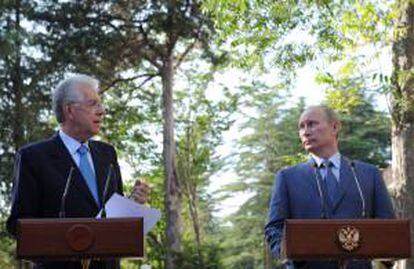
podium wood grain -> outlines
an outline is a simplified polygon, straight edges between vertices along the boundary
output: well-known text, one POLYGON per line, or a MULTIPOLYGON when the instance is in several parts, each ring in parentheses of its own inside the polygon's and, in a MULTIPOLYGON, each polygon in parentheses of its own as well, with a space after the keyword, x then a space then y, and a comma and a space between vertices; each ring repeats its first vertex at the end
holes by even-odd
POLYGON ((286 258, 293 259, 347 259, 351 258, 360 259, 369 259, 408 258, 411 254, 410 237, 409 220, 375 219, 321 220, 295 219, 287 219, 285 227, 285 232, 283 246, 286 258), (361 239, 359 248, 351 252, 349 252, 340 247, 337 236, 337 230, 346 226, 352 226, 359 230, 361 239))
POLYGON ((17 258, 31 260, 58 260, 92 258, 109 258, 132 257, 143 257, 143 218, 112 218, 104 219, 82 218, 65 218, 63 219, 19 219, 17 227, 17 258))

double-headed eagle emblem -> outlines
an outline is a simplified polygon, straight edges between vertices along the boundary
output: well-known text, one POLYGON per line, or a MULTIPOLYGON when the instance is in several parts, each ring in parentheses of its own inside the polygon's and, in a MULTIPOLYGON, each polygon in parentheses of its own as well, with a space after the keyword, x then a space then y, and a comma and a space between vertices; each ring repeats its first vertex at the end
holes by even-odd
POLYGON ((337 233, 337 237, 339 244, 341 248, 349 252, 351 252, 359 248, 361 240, 361 236, 359 230, 356 228, 352 226, 345 226, 338 229, 337 233))

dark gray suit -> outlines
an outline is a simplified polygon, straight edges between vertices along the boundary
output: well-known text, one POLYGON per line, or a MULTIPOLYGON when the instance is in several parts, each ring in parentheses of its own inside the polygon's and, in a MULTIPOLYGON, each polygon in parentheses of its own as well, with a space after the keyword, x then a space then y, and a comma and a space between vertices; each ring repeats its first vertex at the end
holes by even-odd
MULTIPOLYGON (((75 163, 58 134, 49 139, 28 145, 19 150, 16 156, 14 175, 14 179, 11 213, 7 221, 7 229, 11 234, 16 235, 16 221, 20 218, 57 218, 60 210, 61 199, 71 167, 75 168, 66 203, 66 217, 72 218, 85 217, 95 217, 100 208, 96 203, 75 163)), ((116 153, 113 147, 105 143, 90 140, 89 145, 95 169, 99 196, 101 200, 108 169, 111 163, 115 168, 113 183, 109 188, 107 199, 116 191, 122 195, 122 182, 116 153)), ((51 263, 38 263, 35 268, 50 269, 81 269, 80 262, 63 261, 51 263)), ((119 268, 118 261, 106 261, 102 262, 92 262, 90 269, 106 269, 119 268)))

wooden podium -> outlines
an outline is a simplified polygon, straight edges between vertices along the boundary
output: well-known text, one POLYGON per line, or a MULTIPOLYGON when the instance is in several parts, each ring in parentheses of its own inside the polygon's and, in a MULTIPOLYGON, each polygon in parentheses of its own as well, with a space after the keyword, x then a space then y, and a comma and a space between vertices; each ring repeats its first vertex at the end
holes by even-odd
POLYGON ((36 261, 98 259, 105 258, 138 257, 143 257, 143 218, 105 218, 101 219, 87 218, 60 218, 58 219, 22 219, 18 220, 17 229, 17 258, 36 261))
POLYGON ((350 259, 393 259, 408 258, 411 256, 410 233, 409 220, 383 219, 354 219, 342 220, 338 219, 322 220, 288 219, 285 223, 285 230, 284 239, 282 247, 282 256, 287 259, 298 260, 326 259, 342 261, 350 259))

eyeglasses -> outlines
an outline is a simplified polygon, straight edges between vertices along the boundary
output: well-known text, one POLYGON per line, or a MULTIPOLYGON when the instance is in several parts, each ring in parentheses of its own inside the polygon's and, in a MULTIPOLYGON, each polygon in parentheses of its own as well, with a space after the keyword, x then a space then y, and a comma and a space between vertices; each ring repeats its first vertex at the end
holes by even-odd
POLYGON ((78 101, 70 103, 73 104, 78 104, 82 105, 95 112, 105 112, 106 110, 105 106, 99 101, 98 100, 94 100, 90 99, 91 100, 78 101))

